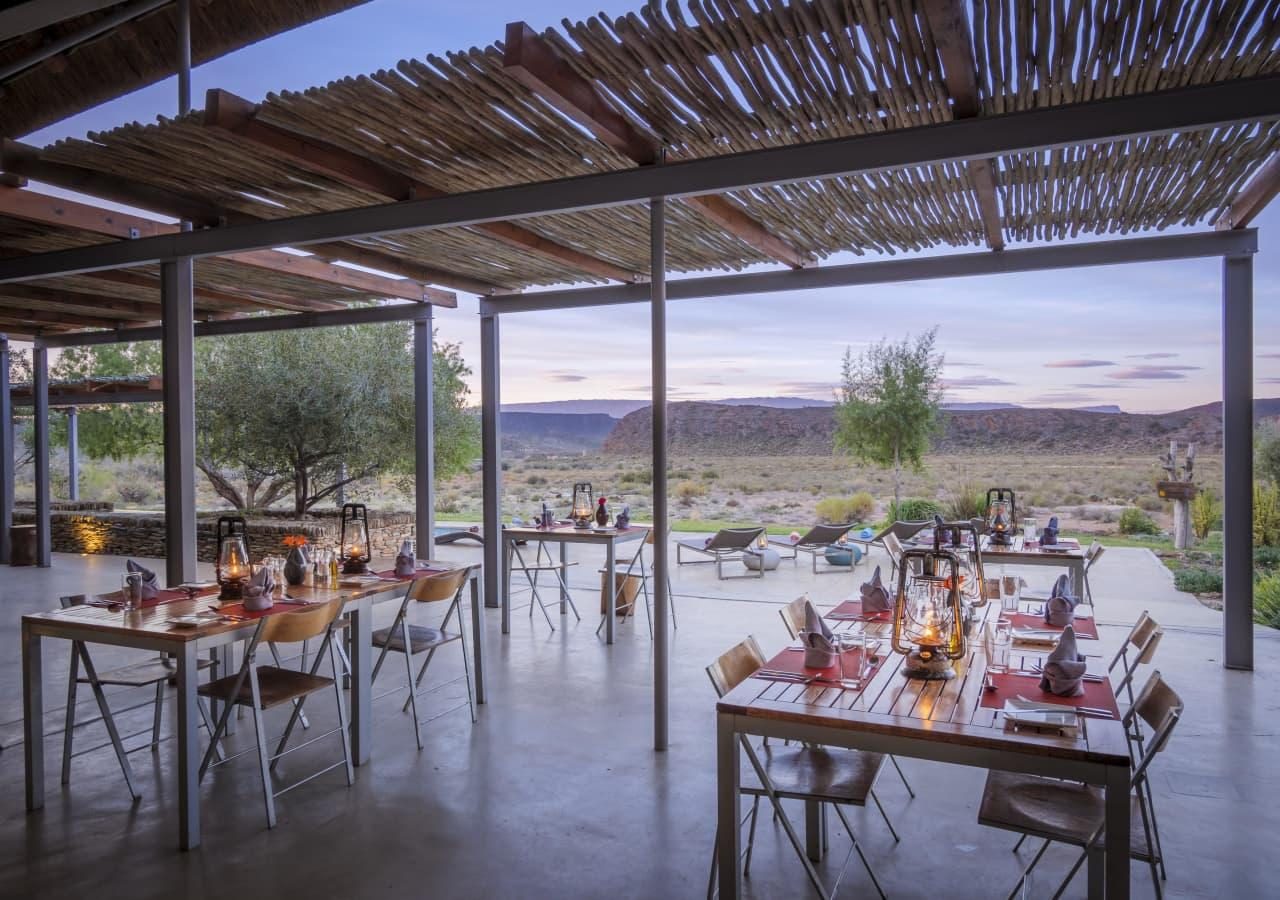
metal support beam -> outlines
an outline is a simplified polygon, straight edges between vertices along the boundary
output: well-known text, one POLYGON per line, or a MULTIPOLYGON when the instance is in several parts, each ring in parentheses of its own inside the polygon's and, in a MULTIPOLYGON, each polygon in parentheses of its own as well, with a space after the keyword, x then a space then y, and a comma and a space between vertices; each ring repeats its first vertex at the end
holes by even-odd
POLYGON ((68 499, 73 502, 79 500, 79 460, 78 437, 78 411, 76 406, 66 408, 67 424, 68 494, 68 499))
POLYGON ((34 346, 32 356, 34 403, 34 474, 36 533, 36 564, 41 567, 49 567, 51 563, 51 548, 49 414, 48 350, 41 342, 37 341, 34 346))
POLYGON ((1225 668, 1253 670, 1253 293, 1252 256, 1224 259, 1222 307, 1223 335, 1222 345, 1223 417, 1223 532, 1224 664, 1225 668))
POLYGON ((666 750, 669 743, 669 646, 668 619, 670 599, 668 595, 668 484, 666 329, 666 290, 665 202, 661 197, 650 200, 651 276, 650 284, 651 310, 652 467, 653 522, 656 533, 653 546, 654 624, 654 745, 656 750, 666 750))
POLYGON ((9 376, 10 358, 8 335, 0 334, 0 564, 9 564, 11 551, 10 530, 13 520, 15 480, 14 475, 14 445, 13 410, 9 376))
POLYGON ((194 333, 191 259, 163 263, 161 271, 163 322, 162 327, 162 374, 164 394, 163 426, 166 550, 166 582, 171 585, 197 580, 194 384, 194 333))
MULTIPOLYGON (((772 271, 735 275, 686 278, 670 282, 666 289, 668 300, 697 299, 851 286, 885 284, 962 277, 1197 258, 1249 255, 1257 251, 1257 232, 1253 229, 1235 230, 1071 244, 1011 250, 900 259, 789 271, 772 271)), ((651 298, 647 286, 620 285, 595 288, 582 288, 480 300, 480 312, 486 315, 645 302, 651 298)))
POLYGON ((185 256, 199 257, 286 245, 294 246, 410 231, 476 225, 485 222, 635 204, 657 196, 680 197, 950 162, 956 160, 1020 153, 1280 118, 1280 74, 941 123, 639 168, 414 200, 311 214, 0 260, 0 282, 142 265, 185 256))
POLYGON ((191 112, 191 15, 190 0, 176 0, 176 18, 178 102, 178 112, 181 117, 191 112))
POLYGON ((484 600, 486 607, 502 607, 502 634, 510 633, 510 601, 504 582, 505 550, 502 531, 501 502, 502 487, 501 467, 500 396, 500 334, 498 317, 482 315, 480 332, 481 356, 482 491, 482 512, 484 600))
MULTIPOLYGON (((0 67, 0 81, 4 81, 55 56, 94 39, 121 25, 166 5, 171 0, 139 0, 96 20, 81 30, 43 44, 31 53, 0 67)), ((113 4, 96 0, 71 4, 55 4, 45 0, 33 1, 0 13, 0 40, 37 30, 64 19, 113 4), (69 9, 77 9, 68 16, 63 14, 69 9), (44 7, 38 12, 27 8, 44 7)))
POLYGON ((425 316, 413 323, 414 351, 415 455, 415 475, 416 551, 419 558, 434 559, 434 503, 435 461, 433 339, 433 323, 431 307, 427 306, 425 316))

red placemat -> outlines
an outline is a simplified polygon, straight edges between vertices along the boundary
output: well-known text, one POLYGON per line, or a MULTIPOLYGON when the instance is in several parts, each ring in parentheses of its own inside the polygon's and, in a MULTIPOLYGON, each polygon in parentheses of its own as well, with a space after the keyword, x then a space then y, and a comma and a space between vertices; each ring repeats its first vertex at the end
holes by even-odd
MULTIPOLYGON (((823 668, 811 668, 804 665, 805 652, 801 649, 788 648, 778 653, 763 666, 762 670, 780 671, 825 682, 839 683, 841 672, 839 664, 823 668)), ((883 654, 872 658, 872 669, 862 680, 864 684, 872 678, 884 660, 883 654)), ((753 677, 769 679, 770 675, 757 672, 753 677)), ((849 652, 846 657, 852 657, 856 654, 849 652)), ((789 680, 780 677, 778 681, 789 680)))
POLYGON ((824 617, 836 620, 861 620, 879 622, 892 621, 892 611, 882 611, 864 615, 862 608, 862 603, 859 599, 844 601, 828 612, 824 613, 824 617))
MULTIPOLYGON (((1043 615, 1020 613, 1005 612, 1001 614, 1001 621, 1007 621, 1015 628, 1023 628, 1049 631, 1062 632, 1065 628, 1045 623, 1043 615)), ((1075 617, 1072 623, 1075 633, 1078 638, 1095 640, 1099 639, 1096 623, 1091 617, 1075 617)))
MULTIPOLYGON (((141 608, 145 609, 177 601, 203 597, 217 592, 218 588, 212 587, 190 594, 185 589, 170 588, 159 590, 156 597, 142 601, 141 608)), ((123 602, 122 591, 118 590, 109 593, 97 596, 87 601, 85 605, 107 608, 113 608, 121 606, 123 602)))
POLYGON ((1057 704, 1075 707, 1083 706, 1110 710, 1119 720, 1119 712, 1109 678, 1104 678, 1103 682, 1083 681, 1084 695, 1076 697, 1064 697, 1042 691, 1039 686, 1040 676, 1011 674, 990 674, 989 681, 996 689, 983 691, 981 706, 986 708, 1003 709, 1006 700, 1016 700, 1020 695, 1031 701, 1057 704))
MULTIPOLYGON (((399 581, 405 580, 406 576, 398 576, 393 569, 374 572, 373 574, 384 580, 399 581)), ((434 568, 418 568, 413 577, 421 577, 439 574, 449 570, 434 568)))

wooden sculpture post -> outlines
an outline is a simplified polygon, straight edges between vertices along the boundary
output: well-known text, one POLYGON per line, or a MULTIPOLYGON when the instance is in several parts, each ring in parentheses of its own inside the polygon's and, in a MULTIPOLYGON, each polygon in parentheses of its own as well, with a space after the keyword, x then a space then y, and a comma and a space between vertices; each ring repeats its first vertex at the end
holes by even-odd
POLYGON ((1192 530, 1190 510, 1190 503, 1196 495, 1198 488, 1193 482, 1195 447, 1194 443, 1188 444, 1184 463, 1180 468, 1177 464, 1178 443, 1173 441, 1166 456, 1162 461, 1162 467, 1167 475, 1167 479, 1157 482, 1158 497, 1172 501, 1174 508, 1173 538, 1175 549, 1186 549, 1192 542, 1192 530))

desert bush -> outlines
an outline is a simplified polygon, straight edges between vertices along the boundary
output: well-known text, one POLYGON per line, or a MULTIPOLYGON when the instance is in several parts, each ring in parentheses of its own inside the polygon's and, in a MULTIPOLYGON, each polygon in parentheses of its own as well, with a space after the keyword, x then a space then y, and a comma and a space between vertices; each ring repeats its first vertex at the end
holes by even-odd
POLYGON ((652 473, 651 469, 640 469, 623 473, 618 481, 623 484, 652 484, 652 473))
POLYGON ((1280 628, 1280 575, 1273 574, 1261 579, 1255 584, 1254 595, 1254 621, 1259 624, 1274 628, 1280 628))
POLYGON ((547 478, 534 474, 530 474, 525 480, 526 485, 544 485, 548 483, 547 478))
POLYGON ((122 477, 117 480, 116 487, 116 493, 122 503, 133 505, 144 505, 156 498, 158 492, 155 483, 141 478, 122 477))
POLYGON ((1280 546, 1280 487, 1274 483, 1267 485, 1255 482, 1254 489, 1253 518, 1253 537, 1255 546, 1280 546))
POLYGON ((701 474, 701 478, 705 481, 713 481, 719 479, 720 475, 716 469, 705 469, 701 474))
POLYGON ((831 524, 856 523, 866 521, 874 511, 874 499, 868 494, 863 492, 847 497, 827 497, 817 503, 815 510, 820 521, 831 524))
POLYGON ((725 502, 725 506, 731 508, 735 508, 740 506, 740 502, 735 498, 730 498, 725 502))
POLYGON ((1207 593, 1220 593, 1222 589, 1222 578, 1221 571, 1216 569, 1207 569, 1189 566, 1181 569, 1174 573, 1174 579, 1176 588, 1181 591, 1200 594, 1207 593))
POLYGON ((680 503, 687 505, 691 504, 694 499, 707 495, 707 488, 705 485, 694 481, 686 480, 678 483, 673 490, 673 494, 680 503))
POLYGON ((1139 499, 1137 504, 1140 509, 1150 512, 1156 512, 1164 509, 1164 502, 1157 497, 1143 497, 1139 499))
POLYGON ((1153 535, 1159 533, 1159 529, 1153 520, 1143 511, 1134 507, 1129 507, 1122 511, 1119 518, 1119 530, 1121 534, 1136 535, 1153 535))
POLYGON ((1212 529, 1218 525, 1221 515, 1221 505, 1212 492, 1206 489, 1199 492, 1190 503, 1190 513, 1192 528, 1197 539, 1204 540, 1212 529))
POLYGON ((1065 495, 1062 499, 1063 505, 1070 506, 1079 506, 1085 503, 1085 497, 1079 493, 1073 492, 1065 495))
POLYGON ((951 521, 963 521, 975 518, 985 518, 986 512, 986 498, 985 493, 969 483, 961 483, 954 492, 950 492, 946 505, 946 514, 951 521))
POLYGON ((440 513, 453 514, 460 512, 461 508, 461 501, 459 495, 452 493, 438 496, 435 505, 436 511, 440 513))
POLYGON ((1280 568, 1280 547, 1259 546, 1254 548, 1254 564, 1255 570, 1261 573, 1269 573, 1280 568))
POLYGON ((935 501, 923 498, 903 498, 898 504, 891 503, 889 510, 889 519, 893 521, 923 521, 931 519, 940 512, 939 506, 935 501))

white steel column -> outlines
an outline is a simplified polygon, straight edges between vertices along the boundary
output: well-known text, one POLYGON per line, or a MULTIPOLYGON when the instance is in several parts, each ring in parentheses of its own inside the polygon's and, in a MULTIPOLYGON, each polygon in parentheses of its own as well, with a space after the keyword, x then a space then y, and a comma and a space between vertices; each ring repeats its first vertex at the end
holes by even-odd
POLYGON ((192 263, 189 257, 161 264, 162 310, 162 375, 164 400, 163 421, 166 551, 166 578, 169 585, 197 580, 196 512, 195 489, 194 342, 192 263))
POLYGON ((9 379, 10 351, 7 335, 0 334, 0 564, 9 564, 11 551, 10 534, 13 518, 15 480, 14 475, 14 441, 11 387, 9 379))
POLYGON ((486 607, 502 607, 502 634, 510 633, 510 599, 506 593, 503 576, 505 550, 502 533, 501 504, 502 485, 501 480, 500 378, 500 332, 498 316, 481 316, 481 372, 482 468, 483 495, 482 506, 482 527, 484 554, 484 600, 486 607))
POLYGON ((1251 670, 1253 666, 1253 388, 1252 255, 1223 258, 1223 367, 1223 538, 1224 664, 1226 668, 1251 670))
POLYGON ((651 312, 652 452, 653 520, 656 533, 653 547, 654 623, 654 745, 659 752, 668 748, 669 693, 668 570, 667 411, 665 239, 665 199, 656 197, 650 203, 651 264, 650 272, 651 312))
POLYGON ((49 467, 49 436, 48 351, 37 338, 32 353, 35 455, 34 461, 36 535, 36 564, 41 567, 49 567, 51 562, 50 472, 49 467))
POLYGON ((78 411, 76 407, 72 406, 66 410, 67 420, 68 488, 68 500, 77 502, 79 498, 79 459, 78 436, 78 411))
POLYGON ((434 430, 433 312, 428 304, 424 310, 425 316, 413 322, 414 354, 415 451, 415 487, 416 551, 419 558, 434 559, 434 481, 435 477, 434 430))

